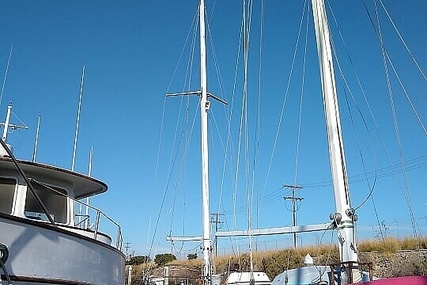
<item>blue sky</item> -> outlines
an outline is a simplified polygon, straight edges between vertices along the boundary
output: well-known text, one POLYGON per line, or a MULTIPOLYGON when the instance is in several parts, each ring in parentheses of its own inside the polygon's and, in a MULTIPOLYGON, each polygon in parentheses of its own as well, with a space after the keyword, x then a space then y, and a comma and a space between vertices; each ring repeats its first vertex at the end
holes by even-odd
MULTIPOLYGON (((198 89, 197 43, 191 76, 187 70, 193 37, 191 26, 197 11, 197 0, 85 1, 22 1, 0 0, 0 71, 4 73, 12 45, 13 50, 0 108, 4 114, 8 102, 13 101, 14 122, 24 121, 30 130, 13 133, 9 138, 19 159, 31 159, 38 113, 42 118, 37 161, 70 169, 80 81, 83 64, 86 70, 76 165, 76 171, 86 173, 90 148, 94 148, 92 175, 108 184, 110 191, 92 200, 93 205, 101 208, 121 224, 125 240, 137 254, 153 254, 171 250, 165 235, 201 235, 199 129, 196 97, 165 98, 166 93, 198 89), (189 150, 185 155, 184 140, 189 150)), ((249 175, 245 176, 242 161, 246 160, 242 152, 237 166, 242 73, 241 60, 236 65, 241 18, 241 1, 209 1, 207 5, 209 28, 208 57, 208 90, 229 102, 228 107, 212 101, 210 117, 210 144, 211 212, 220 212, 225 230, 247 228, 246 192, 245 183, 249 176, 254 189, 253 216, 253 227, 273 227, 291 225, 290 203, 283 200, 291 191, 281 188, 285 184, 297 184, 305 187, 297 194, 305 198, 298 206, 298 224, 325 223, 334 206, 327 155, 316 55, 311 14, 309 18, 307 60, 299 151, 297 156, 298 113, 301 90, 302 54, 305 37, 305 21, 276 149, 272 155, 273 144, 283 103, 304 1, 264 1, 264 22, 262 50, 260 124, 256 133, 260 22, 259 1, 254 6, 251 35, 249 75, 249 175), (227 121, 231 112, 231 142, 228 152, 224 150, 227 139, 227 121), (225 156, 228 165, 223 172, 225 156)), ((402 147, 399 155, 389 104, 381 53, 362 1, 329 1, 348 50, 375 115, 379 130, 372 127, 372 120, 357 88, 353 89, 359 109, 351 102, 341 80, 337 80, 353 206, 358 206, 369 193, 369 186, 375 184, 373 197, 359 209, 358 233, 361 238, 375 238, 378 221, 384 222, 390 234, 404 236, 413 234, 408 209, 412 209, 421 232, 426 234, 426 136, 399 87, 394 75, 390 75, 402 147), (399 169, 390 166, 406 161, 407 176, 403 178, 399 169), (410 206, 405 201, 406 185, 410 192, 410 206), (369 172, 370 184, 358 180, 369 172), (363 121, 360 114, 370 127, 355 127, 363 121)), ((427 65, 426 2, 421 0, 383 2, 424 72, 427 65)), ((427 125, 426 82, 414 66, 387 20, 381 17, 385 44, 422 122, 427 125)), ((291 236, 275 236, 258 242, 260 247, 271 248, 292 245, 291 236)), ((184 255, 197 250, 198 244, 176 244, 175 253, 184 255)), ((345 72, 354 73, 345 53, 340 53, 340 63, 345 72)), ((335 24, 331 23, 337 50, 342 47, 335 24)), ((219 245, 224 252, 231 249, 230 240, 221 240, 219 245)), ((301 242, 307 244, 321 237, 302 235, 301 242)), ((354 76, 349 74, 348 83, 354 85, 354 76)), ((373 3, 366 1, 371 13, 373 3)), ((245 250, 246 240, 240 243, 245 250)))

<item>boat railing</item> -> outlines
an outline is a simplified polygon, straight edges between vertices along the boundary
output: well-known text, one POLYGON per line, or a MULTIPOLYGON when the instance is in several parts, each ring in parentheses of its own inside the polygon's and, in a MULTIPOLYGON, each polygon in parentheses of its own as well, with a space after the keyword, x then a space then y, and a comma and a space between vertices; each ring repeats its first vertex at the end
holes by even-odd
POLYGON ((89 231, 93 234, 93 238, 96 239, 98 238, 99 234, 103 233, 108 228, 107 232, 116 232, 115 239, 115 247, 121 251, 123 243, 123 238, 121 228, 119 224, 101 210, 88 203, 81 200, 74 200, 76 207, 78 204, 78 213, 75 214, 74 226, 84 230, 89 231), (101 233, 101 222, 103 231, 101 233))
POLYGON ((373 279, 373 267, 372 262, 363 263, 357 262, 347 261, 349 262, 345 262, 330 264, 331 272, 332 272, 331 276, 333 279, 333 283, 331 284, 337 284, 334 282, 339 282, 340 278, 342 272, 347 272, 350 283, 353 283, 354 279, 355 276, 353 276, 355 272, 360 272, 362 276, 364 272, 367 272, 369 280, 370 281, 374 280, 373 279))
MULTIPOLYGON (((47 191, 63 197, 73 200, 75 212, 73 222, 73 227, 79 229, 79 233, 90 236, 96 240, 100 240, 109 244, 113 244, 110 236, 106 236, 106 233, 111 233, 116 232, 115 247, 120 250, 122 249, 123 239, 121 229, 118 223, 117 223, 101 210, 82 200, 77 200, 72 197, 68 196, 65 192, 45 183, 32 178, 28 179, 28 184, 33 183, 29 185, 32 188, 36 185, 39 185, 43 191, 47 191), (102 233, 100 230, 100 223, 105 220, 108 222, 102 226, 102 233), (96 221, 92 225, 90 220, 96 221), (94 220, 90 218, 94 216, 94 220), (83 208, 85 212, 83 215, 83 208)), ((50 207, 46 207, 43 201, 39 197, 38 201, 39 205, 44 208, 45 216, 50 217, 49 221, 55 225, 58 225, 53 213, 49 211, 50 207)), ((33 196, 39 195, 32 189, 33 196)))
MULTIPOLYGON (((80 228, 88 232, 92 231, 94 239, 98 240, 98 235, 104 235, 99 231, 100 227, 101 218, 105 219, 109 221, 109 225, 113 227, 117 233, 115 242, 115 246, 118 250, 122 250, 123 239, 120 226, 111 218, 99 209, 81 201, 78 201, 72 198, 62 191, 43 182, 26 176, 12 152, 10 147, 5 143, 5 139, 0 139, 0 149, 4 150, 6 155, 11 158, 17 170, 24 181, 35 200, 35 202, 41 209, 40 215, 36 218, 45 217, 53 226, 59 226, 55 221, 54 215, 46 206, 43 200, 34 188, 33 183, 42 187, 37 190, 48 191, 57 195, 71 198, 74 202, 74 204, 78 203, 84 206, 87 211, 87 218, 84 218, 85 222, 80 224, 80 221, 74 223, 74 227, 78 228, 76 225, 85 225, 85 228, 80 228), (96 224, 90 225, 90 218, 89 211, 94 211, 96 216, 95 223, 96 224)), ((108 236, 104 241, 112 240, 108 236)))

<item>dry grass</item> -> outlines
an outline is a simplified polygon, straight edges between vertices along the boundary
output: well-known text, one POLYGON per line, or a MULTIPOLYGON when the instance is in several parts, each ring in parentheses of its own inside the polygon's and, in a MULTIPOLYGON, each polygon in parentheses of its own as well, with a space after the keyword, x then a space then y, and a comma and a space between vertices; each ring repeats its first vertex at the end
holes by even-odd
MULTIPOLYGON (((314 246, 302 247, 297 249, 291 248, 280 250, 257 252, 253 253, 253 258, 254 270, 262 271, 266 272, 269 276, 275 276, 287 269, 303 266, 304 257, 308 254, 312 256, 316 264, 330 264, 339 262, 339 251, 337 245, 318 245, 314 246)), ((375 252, 387 255, 402 250, 408 250, 427 249, 427 242, 426 238, 407 238, 403 239, 387 238, 380 240, 369 240, 363 241, 358 244, 358 248, 360 252, 375 252)), ((222 273, 237 269, 245 271, 250 270, 250 258, 248 254, 243 254, 239 256, 230 255, 217 257, 215 263, 216 272, 222 273)))
MULTIPOLYGON (((323 245, 319 246, 313 246, 294 249, 286 249, 273 251, 255 252, 252 258, 255 271, 261 271, 265 272, 270 276, 274 276, 287 269, 298 267, 303 265, 304 257, 308 254, 321 262, 336 262, 338 259, 338 251, 335 246, 327 245, 323 245)), ((244 254, 239 256, 224 256, 218 257, 215 261, 216 271, 221 273, 228 272, 232 270, 250 271, 250 258, 248 254, 244 254)))
POLYGON ((399 250, 410 250, 427 249, 427 240, 424 236, 420 238, 409 238, 401 239, 391 238, 387 238, 379 240, 366 240, 359 243, 358 246, 359 251, 364 252, 373 252, 390 253, 394 253, 399 250))
MULTIPOLYGON (((255 271, 261 271, 266 272, 268 276, 273 277, 286 270, 302 266, 304 258, 309 253, 313 258, 315 264, 330 264, 339 262, 339 254, 337 245, 320 245, 316 246, 312 246, 271 251, 255 252, 252 259, 255 271)), ((392 255, 401 250, 412 250, 427 249, 427 239, 423 237, 421 238, 408 238, 402 239, 388 238, 380 240, 369 240, 361 241, 358 245, 359 252, 375 252, 375 254, 386 257, 392 255)), ((218 273, 225 273, 231 270, 239 270, 246 271, 250 270, 250 258, 248 254, 243 254, 239 256, 231 255, 215 257, 215 271, 218 273)), ((202 265, 202 259, 195 260, 176 260, 168 264, 169 267, 182 268, 190 269, 195 272, 196 276, 200 273, 200 269, 202 265)), ((150 266, 155 267, 152 262, 150 265, 144 264, 133 267, 132 276, 141 276, 144 270, 150 266)), ((424 275, 427 268, 425 263, 420 270, 424 275)), ((162 271, 158 268, 159 272, 162 271)))

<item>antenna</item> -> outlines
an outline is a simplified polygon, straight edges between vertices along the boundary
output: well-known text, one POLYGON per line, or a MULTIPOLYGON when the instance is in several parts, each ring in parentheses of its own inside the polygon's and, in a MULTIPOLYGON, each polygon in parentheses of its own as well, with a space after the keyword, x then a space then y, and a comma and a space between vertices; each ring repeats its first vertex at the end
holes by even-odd
POLYGON ((39 112, 38 119, 38 120, 36 132, 35 142, 33 151, 32 162, 35 162, 36 160, 38 146, 38 142, 40 127, 41 119, 41 115, 39 112))
POLYGON ((6 119, 5 120, 3 133, 2 138, 3 141, 6 142, 7 136, 10 120, 10 116, 12 108, 12 104, 10 103, 9 102, 7 109, 6 119))
POLYGON ((2 100, 4 92, 4 89, 7 77, 9 67, 12 54, 13 49, 13 45, 12 45, 10 50, 7 64, 3 80, 2 87, 0 93, 0 105, 1 105, 2 100))
MULTIPOLYGON (((89 208, 90 198, 88 197, 86 198, 85 213, 85 219, 86 217, 85 224, 85 228, 88 229, 89 227, 89 208)), ((91 147, 89 155, 88 175, 90 178, 91 176, 92 167, 93 155, 93 147, 91 147)))
POLYGON ((83 65, 81 80, 80 87, 80 91, 79 98, 77 115, 76 124, 75 136, 74 141, 73 150, 72 163, 71 170, 74 171, 75 165, 75 160, 77 144, 78 137, 79 125, 80 116, 82 100, 83 90, 84 81, 85 71, 85 65, 83 65))
POLYGON ((4 123, 0 123, 0 126, 3 126, 4 128, 2 138, 3 141, 6 142, 9 128, 13 130, 22 129, 27 129, 29 128, 25 125, 18 125, 10 123, 10 118, 12 111, 12 104, 10 101, 7 108, 7 112, 6 116, 5 121, 4 123))

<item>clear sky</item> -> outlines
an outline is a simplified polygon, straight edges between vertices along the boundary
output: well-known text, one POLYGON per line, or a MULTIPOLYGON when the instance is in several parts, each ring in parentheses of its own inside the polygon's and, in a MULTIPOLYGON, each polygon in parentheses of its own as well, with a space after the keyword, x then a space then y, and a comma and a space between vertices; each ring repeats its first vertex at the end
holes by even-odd
MULTIPOLYGON (((192 28, 197 11, 198 0, 60 1, 0 0, 0 72, 5 73, 11 48, 11 57, 0 105, 1 114, 5 114, 8 101, 13 102, 13 123, 25 123, 30 130, 12 133, 8 138, 18 158, 31 160, 38 114, 42 117, 37 161, 70 169, 71 165, 80 81, 83 64, 86 68, 76 163, 76 171, 87 173, 90 148, 95 149, 91 175, 108 183, 110 191, 90 201, 119 223, 131 250, 140 255, 168 252, 171 247, 165 235, 201 235, 199 116, 196 97, 165 98, 165 93, 198 90, 198 41, 192 28)), ((210 144, 211 212, 220 214, 222 230, 247 229, 247 183, 253 191, 252 227, 266 228, 292 225, 291 203, 283 198, 292 194, 283 184, 296 184, 305 187, 296 194, 305 199, 298 203, 298 224, 327 223, 334 206, 319 85, 318 67, 311 14, 308 19, 307 62, 303 70, 303 55, 307 25, 304 17, 290 88, 286 91, 304 1, 264 0, 263 29, 260 28, 260 0, 254 4, 250 39, 248 133, 239 145, 242 87, 242 53, 238 54, 242 8, 239 0, 207 0, 208 36, 208 90, 230 103, 226 106, 212 101, 210 116, 210 144), (286 102, 276 145, 273 149, 281 111, 286 97, 286 102), (300 97, 303 92, 302 116, 299 120, 300 97), (244 153, 245 139, 248 146, 248 156, 244 153), (306 82, 302 91, 302 70, 306 82), (257 115, 258 94, 261 104, 257 115)), ((400 88, 392 67, 388 65, 397 125, 393 126, 388 89, 379 45, 364 7, 364 2, 376 22, 371 1, 332 1, 330 5, 345 43, 344 50, 332 13, 330 23, 341 67, 351 88, 351 93, 339 77, 337 82, 353 207, 360 206, 373 186, 373 196, 358 209, 358 233, 361 238, 375 238, 379 222, 388 235, 409 236, 413 234, 409 212, 411 208, 419 231, 425 235, 427 231, 427 136, 420 123, 427 124, 427 83, 416 68, 378 3, 385 46, 419 118, 414 113, 407 98, 400 88), (355 72, 359 77, 371 106, 369 111, 356 84, 355 72), (374 114, 378 129, 374 128, 370 110, 374 114), (395 165, 405 161, 405 172, 395 165), (395 126, 399 129, 399 144, 396 139, 395 126)), ((383 0, 384 4, 422 70, 427 71, 427 2, 422 0, 399 1, 383 0)), ((272 248, 292 245, 291 236, 274 236, 259 241, 259 248, 272 248)), ((174 254, 185 256, 198 250, 198 244, 175 244, 174 254)), ((330 234, 318 234, 301 236, 302 245, 317 239, 329 243, 330 234)), ((230 251, 232 243, 228 239, 219 241, 220 250, 230 251)), ((246 240, 241 240, 242 250, 247 249, 246 240)))

